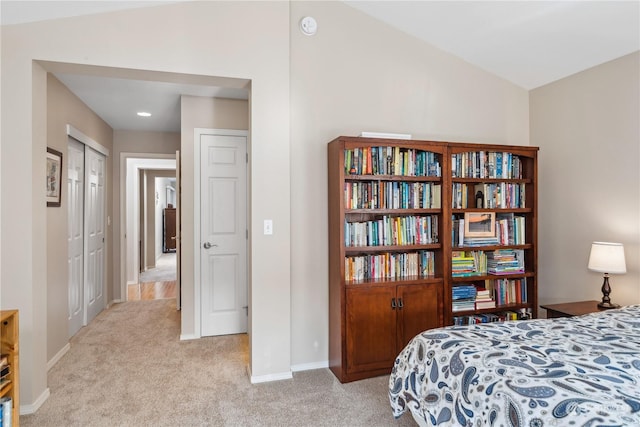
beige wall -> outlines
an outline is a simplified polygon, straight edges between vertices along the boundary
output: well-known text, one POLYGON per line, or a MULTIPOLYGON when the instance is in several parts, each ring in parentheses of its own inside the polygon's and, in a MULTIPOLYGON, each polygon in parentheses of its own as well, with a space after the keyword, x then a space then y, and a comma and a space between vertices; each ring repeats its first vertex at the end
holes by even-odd
POLYGON ((640 158, 640 52, 629 55, 531 91, 531 143, 540 146, 539 165, 539 268, 540 274, 539 303, 549 303, 603 298, 601 292, 602 274, 588 271, 587 266, 591 241, 610 241, 624 243, 628 274, 610 277, 612 302, 627 304, 640 302, 640 158))
MULTIPOLYGON (((233 81, 215 76, 232 76, 245 83, 250 81, 252 93, 251 140, 253 177, 252 228, 258 228, 264 218, 272 218, 282 232, 269 238, 254 236, 252 244, 252 276, 254 280, 251 361, 252 375, 266 377, 289 371, 291 353, 289 296, 290 292, 289 221, 290 216, 289 173, 289 4, 285 2, 181 2, 162 6, 2 27, 1 72, 2 95, 1 218, 2 269, 0 276, 3 308, 18 308, 21 312, 21 401, 26 412, 34 410, 46 399, 47 325, 47 250, 41 239, 47 234, 47 213, 44 204, 44 169, 46 141, 46 71, 58 64, 108 66, 111 77, 121 76, 141 78, 160 75, 162 80, 185 82, 233 81)), ((114 237, 113 247, 120 246, 114 237)), ((193 204, 193 194, 187 200, 193 204)))
POLYGON ((184 336, 195 336, 198 332, 198 325, 195 317, 196 309, 194 305, 195 295, 194 270, 195 266, 194 230, 194 205, 195 201, 194 190, 194 128, 217 129, 248 130, 250 125, 249 121, 248 102, 243 100, 220 99, 189 96, 183 96, 181 100, 181 121, 182 137, 181 160, 181 249, 182 265, 181 270, 182 284, 182 332, 184 336))
MULTIPOLYGON (((68 259, 67 224, 68 209, 67 170, 66 156, 68 139, 66 125, 71 125, 107 149, 112 150, 113 131, 110 126, 99 117, 52 75, 47 74, 47 145, 63 153, 62 198, 60 208, 46 208, 47 226, 46 238, 47 256, 46 260, 47 330, 47 360, 51 360, 68 342, 69 337, 68 314, 68 259)), ((112 205, 112 195, 110 186, 113 181, 111 172, 113 157, 108 156, 106 166, 106 210, 111 213, 112 205)), ((106 284, 112 283, 112 258, 110 233, 107 229, 106 238, 107 257, 106 262, 106 284)), ((111 286, 107 286, 106 303, 112 300, 111 286)))
POLYGON ((526 91, 495 76, 387 26, 339 2, 291 2, 291 210, 291 263, 292 363, 295 369, 326 365, 328 351, 327 216, 327 143, 339 135, 358 135, 363 131, 408 133, 419 139, 529 145, 528 96, 526 91), (308 14, 318 21, 318 33, 311 37, 303 35, 298 28, 300 19, 308 14))

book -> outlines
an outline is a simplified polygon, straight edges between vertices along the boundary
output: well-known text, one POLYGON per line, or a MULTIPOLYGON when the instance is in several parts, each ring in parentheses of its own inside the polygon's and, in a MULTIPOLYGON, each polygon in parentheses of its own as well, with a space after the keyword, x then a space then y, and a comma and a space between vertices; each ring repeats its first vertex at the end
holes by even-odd
POLYGON ((8 426, 8 427, 12 426, 12 401, 11 397, 6 396, 1 398, 0 399, 0 409, 1 415, 0 413, 1 426, 8 426))
POLYGON ((0 368, 0 380, 4 378, 9 375, 11 371, 10 366, 11 365, 5 365, 4 367, 0 368))

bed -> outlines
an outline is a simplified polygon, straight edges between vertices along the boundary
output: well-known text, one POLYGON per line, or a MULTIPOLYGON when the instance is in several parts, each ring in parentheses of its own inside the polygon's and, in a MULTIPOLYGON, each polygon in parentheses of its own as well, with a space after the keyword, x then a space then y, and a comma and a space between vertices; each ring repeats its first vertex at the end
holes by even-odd
POLYGON ((396 358, 389 381, 389 397, 393 413, 396 419, 408 410, 420 426, 521 426, 532 427, 557 426, 640 426, 640 304, 571 318, 541 319, 462 326, 453 326, 425 331, 415 337, 396 358))

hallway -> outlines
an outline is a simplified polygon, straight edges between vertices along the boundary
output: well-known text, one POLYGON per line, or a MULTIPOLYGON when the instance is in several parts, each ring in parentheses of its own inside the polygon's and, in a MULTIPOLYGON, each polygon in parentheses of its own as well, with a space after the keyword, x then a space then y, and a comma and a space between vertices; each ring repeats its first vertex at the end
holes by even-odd
POLYGON ((162 254, 156 263, 156 267, 140 273, 139 282, 138 284, 127 285, 127 301, 166 299, 172 299, 176 298, 176 252, 171 253, 166 253, 162 254))

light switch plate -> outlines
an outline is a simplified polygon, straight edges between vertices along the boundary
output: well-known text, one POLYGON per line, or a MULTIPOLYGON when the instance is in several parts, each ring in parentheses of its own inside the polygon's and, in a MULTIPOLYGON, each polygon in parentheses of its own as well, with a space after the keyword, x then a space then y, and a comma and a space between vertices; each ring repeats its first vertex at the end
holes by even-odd
POLYGON ((265 219, 264 222, 264 235, 272 235, 273 233, 273 224, 272 220, 268 219, 265 219))

